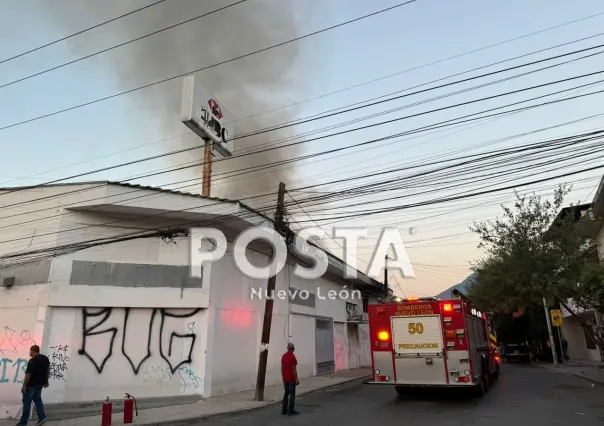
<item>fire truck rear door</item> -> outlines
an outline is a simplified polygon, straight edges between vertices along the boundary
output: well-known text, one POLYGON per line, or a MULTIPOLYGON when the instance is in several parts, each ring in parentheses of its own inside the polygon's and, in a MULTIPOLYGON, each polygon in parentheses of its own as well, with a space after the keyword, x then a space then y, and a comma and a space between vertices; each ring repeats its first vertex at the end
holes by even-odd
POLYGON ((391 317, 392 336, 396 379, 396 383, 411 385, 440 385, 447 384, 447 375, 444 356, 442 327, 440 315, 427 315, 425 316, 409 316, 391 317))

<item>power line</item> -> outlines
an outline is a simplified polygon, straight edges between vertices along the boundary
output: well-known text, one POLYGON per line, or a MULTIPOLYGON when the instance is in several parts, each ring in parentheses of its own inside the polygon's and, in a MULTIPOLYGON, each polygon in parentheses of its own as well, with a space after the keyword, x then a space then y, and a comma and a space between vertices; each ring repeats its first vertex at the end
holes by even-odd
MULTIPOLYGON (((438 86, 412 93, 378 102, 374 104, 367 105, 336 113, 331 115, 343 113, 388 101, 444 87, 469 81, 474 79, 512 70, 563 57, 595 49, 604 46, 604 44, 596 46, 578 50, 555 56, 488 73, 462 80, 438 86)), ((197 146, 190 148, 186 148, 154 156, 148 157, 119 165, 100 169, 47 182, 39 185, 45 185, 83 176, 87 174, 91 174, 109 170, 116 167, 121 167, 159 158, 164 156, 173 155, 200 148, 202 146, 197 146)), ((517 78, 526 74, 519 74, 521 75, 512 76, 503 80, 492 82, 477 86, 447 95, 442 95, 439 97, 423 101, 409 105, 411 106, 460 93, 477 88, 483 87, 490 84, 495 84, 513 78, 517 78)), ((600 54, 604 52, 597 52, 597 53, 574 59, 537 70, 530 71, 529 73, 537 72, 578 60, 584 59, 591 56, 600 54)), ((259 131, 253 134, 258 134, 290 126, 291 124, 286 124, 276 128, 271 128, 259 131)), ((373 116, 382 115, 394 111, 393 110, 373 115, 373 116)), ((351 122, 363 121, 361 119, 356 119, 351 122)), ((314 119, 320 119, 325 118, 328 116, 323 116, 314 119)), ((407 105, 394 110, 396 110, 408 107, 407 105)), ((254 154, 253 150, 248 154, 254 154)), ((242 156, 241 154, 233 158, 242 156)), ((305 122, 311 121, 307 119, 305 122)), ((296 137, 298 139, 301 135, 296 137)))
MULTIPOLYGON (((604 165, 600 165, 577 171, 558 175, 553 177, 540 179, 529 182, 488 190, 473 193, 442 198, 434 200, 429 200, 424 202, 387 208, 372 212, 366 212, 360 215, 361 216, 370 216, 381 213, 386 213, 394 211, 416 207, 422 207, 442 202, 456 201, 457 200, 468 198, 480 195, 488 194, 530 185, 570 176, 598 169, 604 168, 604 165)), ((332 219, 343 219, 355 217, 359 217, 358 213, 353 215, 335 217, 332 219)))
MULTIPOLYGON (((318 116, 327 113, 340 110, 345 108, 383 98, 390 95, 407 91, 434 83, 471 72, 490 67, 496 65, 539 53, 582 41, 604 35, 604 33, 599 33, 594 35, 574 40, 553 46, 510 58, 464 71, 451 75, 437 79, 418 85, 377 97, 364 101, 351 104, 312 115, 306 118, 318 116)), ((18 178, 0 183, 2 185, 26 178, 29 178, 54 171, 63 169, 88 162, 115 155, 124 152, 131 151, 138 148, 176 138, 195 134, 192 132, 188 132, 183 134, 148 143, 124 150, 98 157, 72 164, 49 170, 32 175, 27 176, 22 178, 18 178)), ((368 118, 372 118, 376 116, 391 112, 391 110, 383 113, 370 115, 362 118, 350 121, 344 124, 349 124, 353 122, 361 121, 368 118)), ((311 132, 307 132, 306 134, 310 134, 319 132, 322 130, 327 130, 332 128, 339 127, 343 124, 335 126, 331 126, 311 132)), ((254 117, 252 116, 241 119, 235 120, 232 123, 254 117)), ((275 141, 263 145, 272 145, 281 141, 275 141)), ((567 55, 584 51, 579 49, 579 51, 569 52, 567 55)), ((442 86, 436 86, 428 90, 436 89, 442 86)), ((587 19, 594 16, 600 15, 598 14, 582 19, 587 19)), ((293 138, 296 139, 304 135, 299 135, 293 138)), ((489 74, 484 74, 477 77, 483 77, 489 74)), ((297 120, 294 120, 283 124, 295 122, 297 120)), ((530 63, 523 66, 527 66, 535 63, 530 63)), ((549 59, 554 59, 558 57, 554 57, 549 59)), ((501 73, 506 70, 500 70, 501 73)), ((559 64, 553 65, 558 67, 559 64)), ((576 22, 575 20, 570 23, 576 22)), ((557 28, 557 26, 551 28, 557 28)), ((532 35, 537 33, 531 33, 532 35)), ((510 40, 516 40, 516 38, 510 40)), ((281 140, 287 140, 287 138, 281 140)), ((427 64, 426 66, 431 64, 427 64)), ((561 24, 566 25, 568 24, 561 24)))
MULTIPOLYGON (((77 230, 86 229, 90 228, 92 226, 89 225, 85 226, 66 230, 57 232, 52 232, 44 234, 41 234, 38 236, 53 235, 63 232, 72 232, 77 230)), ((94 227, 102 226, 106 226, 110 224, 119 223, 123 220, 116 220, 118 221, 114 221, 107 223, 99 225, 95 225, 94 227)), ((2 241, 2 243, 13 242, 24 239, 22 238, 16 238, 18 239, 14 239, 2 241)), ((184 209, 186 211, 191 209, 191 207, 184 209)), ((303 221, 299 221, 296 223, 305 222, 303 221)), ((256 211, 262 211, 262 209, 258 210, 256 211)), ((173 213, 173 211, 169 212, 167 213, 173 213)), ((298 204, 300 203, 295 202, 298 204)), ((373 211, 372 213, 369 214, 373 214, 373 211)), ((160 216, 161 214, 157 215, 160 216)), ((314 221, 314 219, 311 220, 314 221)))
MULTIPOLYGON (((323 115, 302 119, 292 120, 283 124, 229 138, 228 141, 232 141, 286 128, 315 121, 385 103, 423 93, 455 85, 510 71, 522 68, 584 52, 604 47, 604 43, 591 47, 582 49, 510 67, 471 77, 408 93, 401 95, 342 110, 341 109, 346 107, 337 108, 339 111, 333 112, 323 115)), ((478 88, 491 84, 503 82, 509 79, 521 77, 532 73, 541 71, 568 64, 568 63, 602 54, 603 51, 577 58, 568 61, 531 71, 527 73, 509 77, 505 79, 476 86, 478 88)), ((402 92, 426 85, 431 83, 426 83, 399 91, 402 92)), ((475 88, 469 88, 452 94, 458 94, 475 88)), ((388 113, 398 110, 398 108, 391 110, 385 112, 388 113)))
POLYGON ((19 83, 38 76, 42 75, 73 64, 124 46, 171 29, 191 22, 216 13, 247 1, 248 0, 240 0, 236 2, 218 9, 200 15, 182 22, 142 36, 131 40, 102 50, 53 67, 7 83, 0 85, 0 89, 19 83))
POLYGON ((2 60, 0 60, 0 64, 2 64, 26 55, 45 48, 74 37, 83 34, 87 32, 118 20, 128 16, 132 15, 157 5, 166 1, 167 0, 159 0, 146 6, 139 8, 127 13, 118 16, 93 26, 69 35, 24 52, 2 60))
MULTIPOLYGON (((267 148, 217 160, 214 162, 219 162, 270 151, 307 143, 323 139, 383 125, 411 118, 414 118, 432 113, 468 105, 528 91, 599 74, 604 73, 604 70, 599 71, 541 84, 503 93, 430 110, 360 127, 346 130, 305 140, 282 145, 270 148, 267 148)), ((55 183, 121 167, 136 164, 141 162, 164 157, 188 151, 194 148, 186 148, 149 157, 74 175, 37 185, 39 187, 55 183)), ((467 115, 469 117, 504 108, 537 99, 572 90, 594 84, 593 82, 556 92, 517 102, 467 115)), ((366 145, 408 134, 411 132, 401 133, 356 144, 347 147, 335 149, 321 153, 322 156, 326 153, 335 152, 358 146, 366 145)), ((572 97, 547 102, 542 104, 526 107, 524 108, 531 108, 571 100, 582 97, 602 93, 603 91, 598 91, 572 97)), ((16 189, 4 192, 6 194, 18 191, 23 189, 16 189)), ((166 172, 146 174, 147 177, 166 172)), ((445 123, 458 120, 457 118, 443 122, 445 123)), ((183 168, 189 168, 193 166, 187 166, 183 168)), ((173 169, 170 171, 175 171, 180 169, 173 169)), ((484 115, 481 119, 488 117, 484 115)), ((204 163, 194 165, 200 165, 204 163)))
POLYGON ((414 2, 418 0, 409 0, 403 3, 347 21, 307 34, 279 43, 248 53, 210 65, 195 70, 141 86, 91 101, 43 115, 5 126, 0 127, 0 131, 15 127, 24 124, 63 113, 111 99, 160 84, 213 68, 245 58, 286 45, 319 34, 383 13, 387 12, 414 2))
MULTIPOLYGON (((10 225, 0 227, 0 229, 26 225, 27 224, 51 219, 76 213, 61 213, 54 215, 48 216, 41 218, 33 219, 10 225)), ((583 119, 575 120, 569 122, 532 131, 501 139, 496 139, 495 142, 508 139, 507 140, 539 132, 566 125, 573 124, 586 118, 583 119)), ((2 219, 4 220, 19 216, 35 214, 48 210, 55 210, 55 207, 46 207, 48 208, 37 209, 33 211, 28 211, 10 215, 3 215, 2 219)), ((199 178, 195 179, 188 179, 183 181, 173 182, 165 185, 175 185, 198 180, 199 178)), ((62 196, 78 192, 80 193, 89 190, 87 189, 83 190, 69 191, 68 192, 59 194, 62 196)), ((133 197, 119 201, 121 202, 148 197, 146 194, 142 196, 133 197)), ((73 203, 61 204, 64 208, 73 205, 79 204, 79 200, 73 203)), ((142 189, 136 189, 120 195, 125 195, 142 191, 142 189)), ((242 198, 245 200, 264 197, 264 193, 258 196, 242 198)), ((175 190, 181 190, 194 185, 186 185, 175 188, 175 190)), ((88 199, 87 201, 94 201, 107 198, 103 196, 98 198, 88 199)), ((105 184, 94 186, 89 189, 95 189, 105 184)), ((465 158, 470 158, 476 155, 470 155, 465 158)), ((487 145, 489 144, 481 143, 476 145, 487 145)), ((457 158, 453 158, 449 161, 453 161, 457 158)), ((272 188, 264 188, 268 190, 272 188)), ((396 171, 397 169, 391 170, 396 171)), ((443 157, 444 155, 439 156, 443 157)))
MULTIPOLYGON (((549 31, 597 17, 603 15, 604 11, 571 21, 570 21, 516 37, 468 51, 455 55, 394 73, 334 91, 287 105, 232 121, 237 122, 246 120, 298 105, 329 96, 360 87, 382 80, 397 76, 402 74, 445 62, 505 44, 516 41, 549 31)), ((527 54, 529 55, 584 40, 602 35, 601 33, 595 35, 534 52, 527 54)), ((516 59, 527 55, 522 55, 509 60, 516 59)))
MULTIPOLYGON (((471 117, 484 112, 484 111, 467 115, 438 123, 433 125, 425 126, 408 131, 380 138, 358 143, 348 147, 329 150, 309 156, 304 156, 304 158, 308 158, 312 157, 340 151, 358 146, 363 146, 385 140, 391 139, 399 136, 406 135, 441 127, 445 127, 456 121, 460 120, 467 117, 471 117)), ((479 119, 517 112, 552 104, 567 101, 586 96, 603 93, 604 91, 599 91, 575 96, 564 99, 560 99, 505 112, 488 115, 479 119)), ((12 207, 18 205, 56 197, 55 195, 48 196, 15 204, 5 205, 2 208, 12 207)), ((490 111, 503 108, 520 103, 544 97, 543 95, 535 98, 502 106, 485 111, 490 111)), ((30 189, 45 186, 43 185, 22 187, 4 193, 14 192, 21 190, 30 189)), ((172 169, 167 172, 185 169, 191 167, 203 164, 203 163, 172 169)), ((159 174, 166 173, 166 171, 163 172, 147 174, 141 177, 149 177, 159 174)), ((75 193, 88 190, 79 189, 71 192, 75 193)), ((472 121, 477 118, 469 118, 464 121, 472 121)), ((295 142, 295 144, 308 142, 308 141, 295 142)), ((562 92, 567 91, 571 89, 559 91, 562 92)), ((264 152, 268 150, 263 150, 259 152, 264 152)), ((297 189, 307 189, 307 187, 297 189)), ((240 156, 234 158, 242 157, 240 156)))

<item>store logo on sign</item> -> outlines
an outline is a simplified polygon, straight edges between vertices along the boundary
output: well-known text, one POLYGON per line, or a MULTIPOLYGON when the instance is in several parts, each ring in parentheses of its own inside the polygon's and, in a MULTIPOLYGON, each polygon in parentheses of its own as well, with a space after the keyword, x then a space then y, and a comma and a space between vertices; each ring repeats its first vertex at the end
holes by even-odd
POLYGON ((220 121, 223 117, 223 114, 219 105, 213 98, 208 101, 208 109, 202 107, 201 112, 200 118, 206 128, 215 136, 224 143, 228 142, 227 141, 228 135, 228 131, 221 125, 220 121))

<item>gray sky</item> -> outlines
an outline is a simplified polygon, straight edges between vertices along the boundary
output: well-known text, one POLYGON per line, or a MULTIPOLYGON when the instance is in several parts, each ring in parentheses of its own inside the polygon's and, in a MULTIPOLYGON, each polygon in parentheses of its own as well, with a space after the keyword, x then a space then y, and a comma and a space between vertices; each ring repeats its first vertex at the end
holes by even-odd
MULTIPOLYGON (((496 2, 419 0, 411 5, 197 74, 197 78, 237 117, 237 131, 241 134, 373 98, 487 64, 602 32, 604 15, 435 64, 427 64, 604 11, 604 6, 598 0, 556 1, 537 0, 496 2), (361 83, 396 74, 367 85, 361 83)), ((0 128, 5 126, 181 74, 399 3, 392 0, 253 0, 143 40, 0 89, 0 128)), ((200 143, 178 119, 182 80, 178 79, 85 107, 0 131, 3 164, 0 174, 2 185, 35 184, 200 143)), ((275 192, 280 179, 291 189, 423 161, 457 151, 460 156, 477 144, 604 112, 599 95, 517 114, 494 121, 359 148, 229 180, 215 176, 213 195, 243 198, 252 194, 275 192)), ((403 230, 418 277, 414 280, 396 279, 406 295, 433 294, 462 280, 468 273, 468 262, 480 255, 468 226, 473 221, 494 218, 500 211, 498 203, 513 200, 512 190, 487 196, 347 221, 347 225, 373 226, 372 235, 379 236, 379 226, 395 224, 403 230)), ((153 2, 149 0, 25 0, 5 1, 0 23, 0 60, 17 54, 153 2)), ((82 35, 0 65, 0 86, 229 4, 227 0, 171 0, 82 35)), ((216 163, 214 174, 345 146, 603 78, 595 76, 580 81, 397 122, 254 157, 216 163)), ((602 56, 589 59, 338 128, 343 130, 602 69, 602 56)), ((258 145, 300 135, 458 89, 452 88, 369 108, 235 142, 236 154, 258 145)), ((200 159, 200 150, 88 176, 89 180, 120 180, 200 159)), ((497 148, 593 129, 601 123, 601 118, 497 144, 497 148)), ((569 202, 592 197, 601 172, 594 171, 568 178, 576 184, 569 202)), ((135 181, 153 186, 201 177, 198 167, 135 181)), ((507 64, 500 67, 604 43, 604 35, 507 64)), ((314 220, 347 211, 336 205, 313 207, 314 220)), ((558 183, 554 181, 519 190, 547 193, 558 183)), ((365 199, 367 208, 384 205, 379 194, 365 199)), ((329 239, 323 243, 341 255, 342 249, 329 239)), ((364 248, 359 258, 368 262, 372 250, 364 248)), ((297 211, 296 219, 309 220, 303 212, 297 211)), ((200 184, 184 188, 199 193, 200 184)))

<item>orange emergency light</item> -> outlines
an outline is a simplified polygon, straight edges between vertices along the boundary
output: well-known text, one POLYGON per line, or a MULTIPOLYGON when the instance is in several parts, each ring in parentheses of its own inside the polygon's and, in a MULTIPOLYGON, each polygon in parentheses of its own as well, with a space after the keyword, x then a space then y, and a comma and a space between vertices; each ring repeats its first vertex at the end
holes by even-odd
POLYGON ((389 337, 389 333, 386 331, 380 331, 378 334, 378 339, 382 341, 388 341, 390 336, 389 337))
POLYGON ((443 305, 443 311, 447 312, 451 312, 453 309, 452 304, 446 303, 444 304, 443 305))

